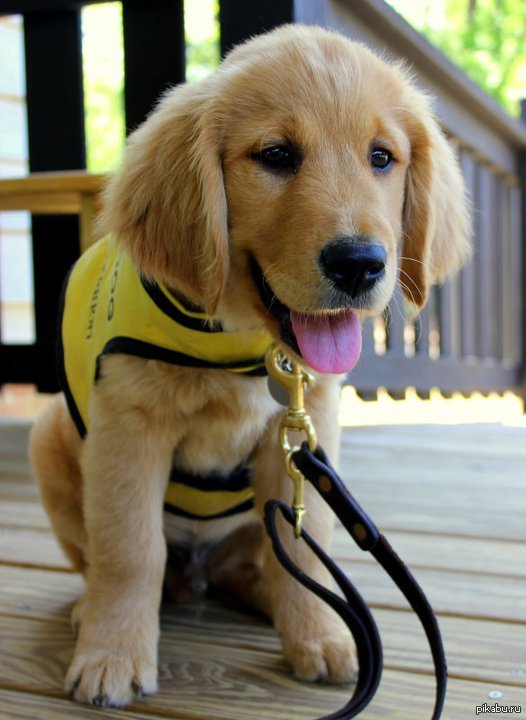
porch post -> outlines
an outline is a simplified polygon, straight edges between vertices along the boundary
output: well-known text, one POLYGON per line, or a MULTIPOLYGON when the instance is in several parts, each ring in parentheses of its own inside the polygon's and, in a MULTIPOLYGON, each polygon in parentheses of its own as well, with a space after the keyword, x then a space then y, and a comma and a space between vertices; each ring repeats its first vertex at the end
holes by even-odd
POLYGON ((161 94, 169 87, 185 81, 184 0, 128 0, 123 3, 124 61, 125 67, 125 112, 127 133, 132 131, 141 124, 154 107, 161 94))
MULTIPOLYGON (((81 169, 86 167, 80 14, 80 9, 43 10, 25 13, 24 23, 29 151, 29 168, 31 172, 81 169)), ((54 391, 58 389, 55 371, 55 347, 58 305, 63 279, 79 254, 79 222, 77 216, 32 215, 32 222, 36 341, 34 366, 31 370, 39 391, 54 391)))
POLYGON ((279 25, 294 22, 294 0, 250 0, 241 1, 237 0, 221 0, 219 14, 220 18, 221 52, 221 58, 234 46, 254 35, 270 30, 279 25))

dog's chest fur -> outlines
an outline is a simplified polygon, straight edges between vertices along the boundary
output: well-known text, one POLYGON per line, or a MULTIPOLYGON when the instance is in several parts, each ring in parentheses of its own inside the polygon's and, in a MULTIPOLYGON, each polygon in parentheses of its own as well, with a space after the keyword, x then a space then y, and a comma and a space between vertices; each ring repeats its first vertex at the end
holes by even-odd
MULTIPOLYGON (((179 367, 133 357, 115 356, 104 359, 102 378, 98 389, 120 403, 129 402, 141 408, 141 415, 158 428, 159 447, 171 447, 171 466, 195 475, 205 476, 214 473, 228 475, 234 468, 252 459, 272 417, 279 412, 279 407, 269 394, 266 378, 243 376, 216 370, 199 370, 179 367)), ((253 512, 215 520, 190 520, 186 518, 165 515, 165 531, 170 544, 196 545, 219 541, 242 523, 254 518, 253 512)))

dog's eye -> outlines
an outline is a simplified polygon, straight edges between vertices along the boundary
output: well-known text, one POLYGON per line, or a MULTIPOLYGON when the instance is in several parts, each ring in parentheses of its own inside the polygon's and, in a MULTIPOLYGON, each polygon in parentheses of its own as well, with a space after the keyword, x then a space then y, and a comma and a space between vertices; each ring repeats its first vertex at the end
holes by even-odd
POLYGON ((299 164, 297 154, 287 145, 278 145, 265 148, 258 152, 253 157, 261 162, 262 165, 269 170, 281 172, 295 172, 299 164))
POLYGON ((377 171, 384 172, 388 170, 392 165, 394 161, 392 153, 388 150, 378 147, 374 147, 371 153, 370 160, 372 168, 377 171))

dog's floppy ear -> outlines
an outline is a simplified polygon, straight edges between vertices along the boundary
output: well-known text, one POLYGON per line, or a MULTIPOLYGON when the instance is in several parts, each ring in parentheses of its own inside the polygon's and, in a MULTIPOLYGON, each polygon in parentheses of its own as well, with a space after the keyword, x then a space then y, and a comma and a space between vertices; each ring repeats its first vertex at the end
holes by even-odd
POLYGON ((427 300, 430 287, 434 282, 439 282, 458 269, 469 255, 470 223, 464 184, 457 158, 429 110, 426 98, 416 92, 418 100, 411 103, 411 111, 407 117, 407 125, 411 146, 411 158, 407 176, 400 280, 406 297, 420 309, 427 300))
POLYGON ((134 262, 144 275, 162 282, 181 293, 213 315, 217 308, 226 280, 228 265, 227 211, 221 163, 219 122, 213 115, 213 105, 207 82, 203 81, 197 86, 182 86, 167 93, 145 123, 131 135, 122 166, 110 182, 105 194, 100 229, 104 232, 112 232, 127 248, 134 262))

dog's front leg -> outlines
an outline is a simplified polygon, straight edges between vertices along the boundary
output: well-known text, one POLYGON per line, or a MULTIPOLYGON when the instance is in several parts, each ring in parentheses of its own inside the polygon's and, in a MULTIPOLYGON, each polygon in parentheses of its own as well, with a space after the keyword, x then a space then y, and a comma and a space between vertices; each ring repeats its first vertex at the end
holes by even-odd
POLYGON ((172 448, 155 422, 135 410, 118 413, 106 403, 104 408, 97 408, 96 398, 93 404, 93 421, 86 440, 82 458, 84 481, 84 511, 88 542, 87 585, 75 654, 66 678, 66 688, 78 701, 105 706, 124 706, 137 695, 155 692, 157 685, 157 647, 159 631, 158 615, 166 552, 162 529, 162 510, 164 493, 168 477, 172 448))
MULTIPOLYGON (((355 677, 357 666, 354 643, 343 623, 331 609, 303 587, 282 568, 268 542, 266 551, 263 574, 270 596, 271 610, 275 626, 281 636, 284 652, 298 678, 307 681, 349 682, 355 677)), ((267 434, 259 449, 255 472, 255 487, 257 504, 262 513, 266 499, 274 497, 282 500, 291 506, 293 483, 283 469, 283 452, 278 444, 277 423, 267 434)), ((316 427, 319 442, 333 462, 336 462, 340 434, 337 420, 339 397, 339 385, 335 378, 320 378, 314 390, 309 393, 307 407, 316 427)), ((332 578, 303 541, 295 538, 292 528, 281 519, 278 513, 278 527, 281 540, 287 553, 306 574, 328 587, 332 586, 332 578)), ((305 483, 304 501, 307 511, 304 520, 304 526, 325 550, 329 551, 333 525, 332 512, 309 483, 305 483)), ((306 438, 298 437, 299 442, 306 438)))

